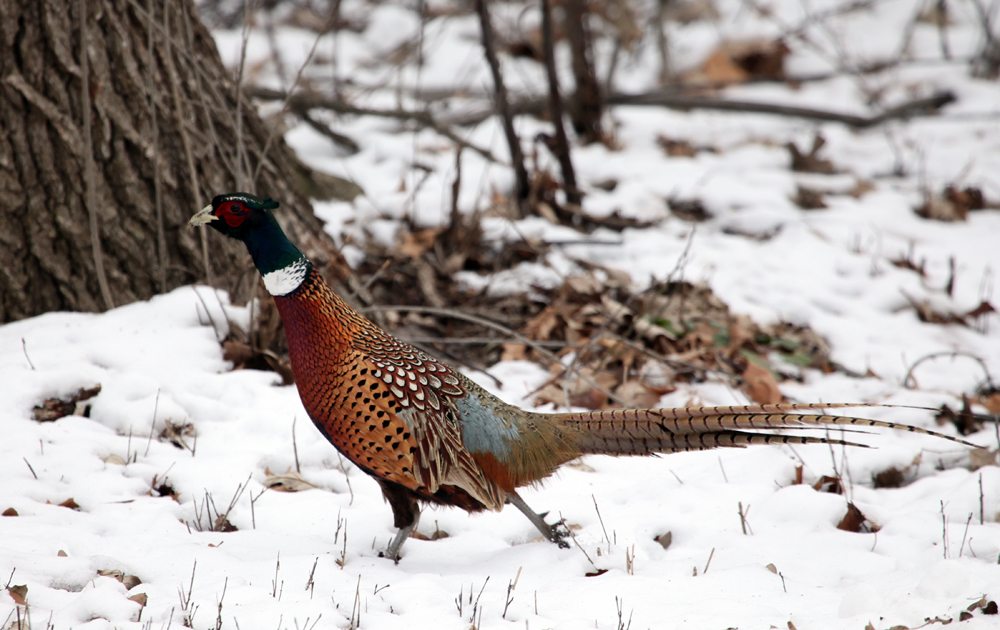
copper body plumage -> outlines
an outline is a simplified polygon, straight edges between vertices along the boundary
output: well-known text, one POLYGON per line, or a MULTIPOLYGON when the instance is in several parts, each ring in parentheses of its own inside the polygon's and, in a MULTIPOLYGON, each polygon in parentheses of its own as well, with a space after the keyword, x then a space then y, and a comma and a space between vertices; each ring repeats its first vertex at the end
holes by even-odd
POLYGON ((502 402, 453 369, 392 336, 365 319, 336 294, 284 236, 269 210, 277 208, 277 202, 240 193, 220 196, 190 220, 192 224, 207 224, 228 236, 244 241, 272 294, 286 329, 291 365, 302 402, 313 422, 334 447, 378 482, 393 511, 397 533, 385 555, 397 560, 402 544, 419 522, 420 502, 454 506, 470 511, 501 510, 507 502, 517 506, 548 539, 565 547, 561 525, 550 525, 528 508, 515 490, 544 480, 561 465, 584 454, 647 455, 759 444, 850 443, 825 437, 777 434, 774 430, 829 425, 876 426, 928 434, 967 444, 955 438, 906 425, 822 413, 826 410, 859 406, 850 404, 788 405, 541 413, 525 411, 502 402))

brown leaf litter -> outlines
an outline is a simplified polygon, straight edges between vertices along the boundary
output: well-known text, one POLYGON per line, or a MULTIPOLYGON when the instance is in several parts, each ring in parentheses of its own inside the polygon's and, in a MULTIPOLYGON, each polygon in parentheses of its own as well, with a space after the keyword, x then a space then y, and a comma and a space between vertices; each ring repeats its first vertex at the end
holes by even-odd
POLYGON ((93 386, 81 388, 75 393, 65 398, 51 398, 34 407, 33 412, 34 419, 39 422, 50 422, 66 416, 74 415, 89 416, 89 405, 83 404, 96 396, 101 392, 101 385, 97 384, 93 386))

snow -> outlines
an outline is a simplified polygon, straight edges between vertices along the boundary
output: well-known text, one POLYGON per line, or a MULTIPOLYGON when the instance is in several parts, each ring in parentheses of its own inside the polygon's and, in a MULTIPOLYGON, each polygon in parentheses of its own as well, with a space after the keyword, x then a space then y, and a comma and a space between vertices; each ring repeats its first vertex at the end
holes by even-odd
MULTIPOLYGON (((544 541, 517 510, 470 516, 458 509, 426 509, 418 531, 449 533, 442 540, 408 540, 398 565, 377 556, 394 534, 391 513, 374 482, 341 458, 310 424, 295 391, 273 373, 230 369, 218 345, 230 320, 246 328, 250 312, 211 288, 187 288, 101 314, 54 313, 0 327, 0 511, 13 507, 19 516, 0 517, 0 575, 6 586, 27 585, 26 608, 0 590, 2 628, 29 614, 34 628, 304 628, 437 629, 716 628, 880 629, 954 617, 980 598, 1000 599, 1000 468, 968 469, 968 450, 934 438, 882 431, 862 439, 877 448, 763 447, 638 459, 588 457, 523 495, 528 504, 574 525, 575 544, 563 551, 544 541), (34 404, 100 383, 88 413, 44 424, 31 419, 34 404), (318 488, 294 494, 263 490, 266 473, 295 470, 318 488), (876 534, 838 531, 849 498, 879 529, 876 534), (905 470, 905 487, 875 489, 871 476, 893 466, 905 470), (846 496, 814 491, 810 484, 839 471, 845 476, 846 496), (183 448, 158 438, 168 425, 193 425, 183 448), (231 504, 232 532, 211 531, 211 520, 231 504), (132 589, 100 570, 139 577, 132 589), (665 550, 655 538, 669 532, 673 543, 665 550), (145 608, 127 598, 146 594, 145 608), (177 499, 158 493, 166 483, 177 499), (800 465, 805 484, 793 484, 800 465)), ((501 293, 559 284, 583 259, 628 272, 638 287, 674 274, 708 284, 732 309, 764 324, 783 320, 810 326, 829 340, 835 361, 869 378, 807 372, 804 383, 782 383, 785 396, 798 401, 860 401, 955 409, 989 374, 1000 375, 1000 319, 994 313, 972 327, 921 323, 904 296, 959 314, 1000 295, 1000 211, 984 210, 952 224, 919 219, 913 212, 925 189, 939 192, 946 184, 980 187, 988 200, 1000 200, 1000 93, 995 82, 970 79, 965 64, 939 62, 891 68, 862 82, 845 75, 791 89, 777 84, 730 88, 727 97, 867 113, 865 89, 883 88, 888 104, 947 88, 959 96, 940 116, 892 122, 869 130, 753 114, 618 107, 609 114, 618 148, 576 147, 573 154, 588 213, 655 221, 650 228, 591 234, 594 243, 555 247, 548 259, 488 278, 466 273, 464 284, 501 293), (807 150, 817 132, 827 140, 821 154, 840 170, 829 176, 791 173, 786 142, 807 150), (669 215, 668 199, 700 199, 713 218, 696 226, 669 215), (829 209, 802 211, 790 200, 799 184, 826 190, 829 209), (668 158, 655 142, 659 134, 704 148, 692 158, 668 158), (890 263, 909 252, 912 261, 926 260, 926 278, 890 263), (948 352, 913 369, 914 389, 903 382, 918 358, 948 352), (875 188, 858 199, 846 194, 862 179, 875 188), (610 178, 619 182, 611 193, 593 187, 610 178), (943 292, 955 260, 954 292, 943 292)), ((358 140, 364 150, 347 158, 304 124, 289 130, 287 139, 312 166, 359 182, 367 196, 352 203, 315 203, 335 240, 372 238, 391 246, 403 217, 429 227, 447 222, 455 160, 451 143, 429 131, 412 132, 382 118, 336 118, 336 129, 358 140)), ((408 5, 344 0, 342 11, 366 29, 324 38, 317 50, 358 86, 382 86, 358 96, 369 107, 420 107, 410 88, 486 89, 489 83, 474 16, 438 17, 426 23, 426 66, 393 68, 374 63, 415 38, 421 25, 408 5)), ((916 4, 895 0, 809 27, 817 44, 790 39, 789 72, 807 74, 895 55, 916 4)), ((677 66, 692 67, 722 38, 773 35, 839 3, 771 2, 772 21, 734 0, 719 1, 720 23, 669 24, 677 66)), ((465 212, 486 209, 494 192, 510 190, 510 172, 465 150, 459 206, 465 212)), ((550 376, 532 362, 505 362, 489 369, 503 386, 477 373, 468 376, 511 403, 530 406, 527 396, 550 376)), ((579 239, 579 234, 534 217, 518 223, 488 216, 483 227, 493 243, 527 236, 553 242, 579 239)), ((718 382, 682 387, 661 400, 663 406, 745 403, 743 395, 718 382)), ((648 41, 621 64, 615 82, 620 90, 649 89, 658 66, 648 41)), ((956 60, 978 50, 977 21, 970 3, 951 3, 950 41, 956 60)), ((286 68, 297 69, 312 48, 313 33, 279 26, 275 30, 286 68)), ((510 89, 543 93, 542 70, 533 61, 504 59, 510 89)), ((264 31, 251 31, 247 62, 266 84, 279 86, 264 31)), ((881 407, 865 411, 872 417, 933 428, 932 411, 881 407)), ((506 147, 496 120, 460 133, 504 159, 506 147)), ((909 48, 917 59, 939 59, 937 29, 918 22, 909 48)), ((498 7, 496 23, 504 33, 537 23, 537 12, 512 5, 498 7)), ((243 44, 240 30, 215 33, 223 59, 235 67, 243 44)), ((550 128, 543 122, 523 117, 516 122, 523 139, 550 128)), ((977 613, 962 628, 997 628, 997 618, 977 613)), ((968 439, 995 450, 998 440, 990 428, 968 439)), ((312 82, 332 75, 330 66, 306 71, 312 82)), ((349 244, 343 253, 354 263, 361 253, 349 244)))

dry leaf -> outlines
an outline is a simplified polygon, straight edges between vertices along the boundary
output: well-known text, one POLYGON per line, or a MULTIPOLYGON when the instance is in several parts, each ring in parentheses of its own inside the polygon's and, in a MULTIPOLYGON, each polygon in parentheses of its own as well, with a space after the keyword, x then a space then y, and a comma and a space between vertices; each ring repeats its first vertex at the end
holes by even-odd
POLYGON ((967 216, 968 208, 942 196, 934 194, 927 194, 923 203, 914 210, 917 215, 927 219, 948 222, 952 222, 965 221, 967 216))
POLYGON ((319 488, 318 487, 304 479, 300 473, 295 471, 290 471, 283 474, 275 474, 266 468, 266 477, 263 483, 265 487, 278 491, 285 492, 297 492, 319 488))
POLYGON ((106 463, 116 465, 125 465, 126 461, 117 454, 113 454, 106 457, 103 461, 106 463))
POLYGON ((991 466, 998 463, 998 453, 1000 453, 1000 449, 995 450, 991 450, 987 448, 976 448, 969 453, 970 459, 970 470, 977 470, 985 466, 991 466))
POLYGON ((59 506, 64 507, 75 510, 79 510, 80 506, 77 504, 73 498, 70 498, 59 504, 59 506))
POLYGON ((525 344, 517 343, 504 343, 500 361, 504 361, 525 360, 527 353, 527 347, 525 344))
POLYGON ((668 549, 672 543, 672 533, 673 532, 669 531, 665 533, 658 535, 654 537, 654 541, 658 542, 662 547, 664 549, 668 549))
POLYGON ((228 339, 222 342, 223 359, 233 364, 234 369, 240 369, 253 358, 254 353, 249 344, 242 340, 228 339))
POLYGON ((749 79, 749 74, 736 63, 730 54, 724 47, 719 47, 705 60, 700 69, 700 73, 695 73, 690 76, 688 82, 699 82, 706 81, 719 84, 728 84, 741 83, 749 79))
POLYGON ((113 569, 106 569, 104 570, 97 570, 98 575, 107 577, 111 577, 119 581, 119 582, 123 582, 124 575, 122 571, 113 569))
POLYGON ((614 394, 624 402, 627 407, 645 409, 655 407, 659 401, 661 394, 652 391, 639 381, 635 380, 630 380, 620 385, 614 390, 614 394))
POLYGON ((845 515, 837 525, 837 529, 845 531, 857 533, 861 531, 866 519, 865 515, 850 501, 847 505, 847 511, 845 515))
POLYGON ((773 563, 769 563, 765 568, 769 571, 774 574, 777 574, 778 572, 776 567, 773 563))
POLYGON ((143 583, 141 579, 134 575, 124 575, 121 581, 128 591, 129 590, 143 583))
POLYGON ((553 333, 562 321, 556 308, 552 306, 548 306, 537 315, 526 323, 523 330, 523 334, 530 339, 537 341, 541 340, 544 341, 552 339, 553 333))
POLYGON ((28 590, 27 585, 8 586, 7 590, 11 597, 17 605, 26 605, 26 597, 28 590))
POLYGON ((772 374, 768 369, 750 361, 742 375, 746 384, 745 391, 752 400, 760 404, 773 404, 783 402, 783 397, 772 374))
POLYGON ((817 189, 799 185, 795 196, 792 200, 796 205, 803 209, 824 209, 828 207, 825 201, 823 192, 817 189))
POLYGON ((1000 392, 993 392, 987 395, 981 395, 972 400, 985 407, 992 415, 1000 415, 1000 392))
POLYGON ((89 388, 82 388, 66 399, 52 398, 35 407, 33 411, 34 419, 39 422, 47 422, 56 420, 63 417, 76 414, 78 409, 78 403, 88 400, 98 395, 101 390, 101 385, 97 384, 89 388))
POLYGON ((2 516, 8 517, 13 516, 18 516, 19 514, 15 509, 11 507, 12 508, 7 508, 2 514, 2 516))
POLYGON ((869 181, 864 179, 859 179, 853 188, 848 194, 857 199, 872 191, 876 190, 875 185, 869 181))
POLYGON ((562 467, 572 468, 578 470, 591 473, 596 472, 594 468, 585 463, 582 459, 578 458, 567 463, 562 467))
POLYGON ((427 228, 413 232, 402 232, 400 237, 401 241, 397 247, 397 252, 404 256, 412 258, 419 258, 430 249, 434 246, 437 236, 442 232, 442 228, 427 228))
POLYGON ((734 358, 739 351, 747 342, 752 340, 753 336, 753 325, 749 317, 742 315, 738 315, 732 321, 728 327, 729 341, 724 351, 725 357, 734 358))
POLYGON ((195 427, 192 423, 179 422, 169 419, 165 421, 165 425, 159 436, 160 441, 168 441, 178 448, 185 450, 193 450, 193 447, 186 442, 185 437, 195 438, 197 434, 195 427))
POLYGON ((791 156, 791 167, 793 171, 826 174, 831 174, 836 171, 831 161, 822 159, 818 157, 818 153, 825 144, 825 138, 818 133, 814 137, 812 147, 808 153, 802 153, 794 143, 789 142, 786 146, 791 156))
POLYGON ((685 140, 676 140, 662 135, 658 135, 656 140, 659 145, 669 157, 695 157, 696 153, 695 147, 689 142, 685 140))
POLYGON ((906 485, 906 480, 902 470, 894 466, 875 474, 872 478, 874 488, 899 488, 906 485))
POLYGON ((146 593, 139 593, 128 597, 128 599, 137 603, 142 607, 146 606, 148 599, 146 593))
POLYGON ((602 283, 592 275, 574 275, 566 278, 564 285, 574 293, 582 297, 586 297, 597 296, 602 293, 603 289, 602 283))
POLYGON ((812 485, 813 489, 817 491, 838 494, 843 494, 843 486, 840 478, 831 476, 824 475, 812 485))
POLYGON ((708 211, 700 199, 681 199, 672 197, 667 199, 668 208, 672 215, 684 221, 695 223, 707 221, 713 217, 712 213, 708 211))
POLYGON ((608 396, 596 389, 590 389, 584 393, 574 397, 570 401, 571 406, 594 410, 604 409, 608 403, 608 396))
POLYGON ((790 52, 789 48, 780 40, 757 39, 753 40, 723 43, 713 51, 698 70, 687 74, 682 79, 687 83, 711 82, 724 84, 741 83, 751 78, 772 79, 782 80, 785 76, 784 67, 784 59, 790 52))

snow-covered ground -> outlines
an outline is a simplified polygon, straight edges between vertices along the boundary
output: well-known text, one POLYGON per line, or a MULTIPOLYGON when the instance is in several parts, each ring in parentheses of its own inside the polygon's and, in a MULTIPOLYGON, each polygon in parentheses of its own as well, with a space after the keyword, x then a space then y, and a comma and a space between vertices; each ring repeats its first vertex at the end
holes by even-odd
MULTIPOLYGON (((530 505, 573 524, 576 544, 565 551, 543 541, 517 510, 471 516, 457 509, 425 510, 419 532, 448 538, 407 541, 399 565, 377 557, 395 531, 376 484, 341 458, 310 424, 293 388, 270 372, 232 371, 219 350, 227 319, 246 327, 248 311, 208 288, 188 288, 99 315, 55 313, 0 327, 0 508, 0 552, 0 611, 3 629, 29 614, 32 628, 431 628, 798 628, 881 629, 955 620, 978 599, 1000 600, 1000 468, 969 469, 968 449, 934 438, 886 432, 862 438, 877 449, 763 447, 642 459, 586 458, 523 496, 530 505), (99 383, 88 414, 40 424, 31 417, 34 405, 99 383), (293 493, 264 490, 265 476, 296 469, 315 489, 293 493), (838 531, 849 498, 879 528, 875 534, 838 531), (849 481, 846 496, 816 491, 811 484, 838 471, 849 481), (905 487, 874 489, 871 476, 894 466, 904 471, 905 487), (231 506, 227 518, 236 531, 212 531, 212 521, 231 506), (181 446, 159 438, 167 426, 179 427, 181 446)), ((939 312, 965 313, 1000 294, 1000 210, 973 211, 965 222, 932 222, 914 214, 926 190, 938 193, 948 184, 981 188, 988 201, 1000 201, 1000 89, 995 81, 970 79, 966 63, 914 63, 862 79, 841 76, 792 88, 772 83, 728 89, 725 96, 866 113, 864 89, 882 89, 887 105, 946 88, 959 97, 938 116, 893 122, 860 133, 837 124, 745 114, 620 107, 608 114, 618 148, 576 147, 573 155, 588 212, 657 220, 653 228, 592 235, 618 244, 557 247, 544 268, 526 266, 500 278, 465 278, 501 290, 525 290, 533 283, 558 283, 580 258, 627 271, 639 288, 668 276, 691 241, 683 278, 707 283, 728 306, 762 324, 784 320, 811 326, 831 343, 833 360, 869 378, 809 372, 804 383, 780 385, 789 399, 958 407, 990 375, 1000 375, 1000 317, 991 313, 965 326, 921 323, 907 300, 928 301, 939 312), (818 132, 836 175, 791 172, 786 142, 807 149, 818 132), (695 226, 669 214, 668 199, 700 199, 713 218, 695 226), (802 211, 791 200, 799 184, 827 191, 827 209, 802 211), (706 148, 692 157, 668 157, 656 142, 659 135, 706 148), (933 353, 951 353, 919 363, 912 390, 902 384, 913 363, 933 353), (891 264, 907 254, 927 276, 891 264), (848 194, 861 181, 874 187, 858 198, 848 194), (618 182, 611 193, 593 186, 611 178, 618 182), (955 265, 952 295, 946 294, 951 258, 955 265)), ((447 219, 455 162, 452 143, 431 132, 411 133, 382 118, 336 119, 336 128, 359 142, 362 152, 345 158, 306 125, 286 135, 308 164, 357 181, 367 193, 353 203, 316 203, 334 238, 392 238, 401 217, 436 226, 447 219)), ((344 13, 367 28, 321 40, 315 59, 340 62, 306 71, 314 85, 335 72, 373 90, 360 100, 371 107, 421 107, 406 96, 413 87, 483 89, 489 85, 474 16, 439 17, 425 24, 425 66, 390 70, 374 62, 416 37, 421 25, 407 6, 343 1, 344 13)), ((894 56, 917 3, 896 0, 811 27, 812 46, 790 38, 789 74, 829 71, 832 60, 864 62, 894 56)), ((669 26, 676 64, 693 66, 722 38, 770 35, 836 3, 772 2, 768 20, 731 0, 718 3, 721 21, 669 26)), ((465 150, 459 206, 466 212, 487 207, 494 190, 509 190, 510 172, 465 150)), ((550 375, 530 362, 505 362, 490 369, 502 384, 471 374, 483 386, 517 405, 550 375)), ((957 60, 976 52, 980 42, 972 2, 950 2, 949 50, 957 60)), ((660 401, 665 406, 745 403, 741 392, 710 383, 683 387, 660 401)), ((649 89, 657 69, 651 36, 616 74, 622 90, 649 89)), ((483 224, 498 239, 518 233, 558 241, 580 236, 536 218, 515 226, 492 217, 483 224)), ((295 71, 312 48, 314 33, 280 26, 275 32, 285 65, 295 71)), ((541 67, 533 61, 504 59, 513 88, 544 92, 541 67)), ((266 36, 253 31, 246 67, 262 67, 259 81, 277 87, 266 36)), ((908 49, 920 60, 940 57, 938 30, 920 21, 908 49)), ((493 119, 470 131, 467 139, 505 156, 501 128, 493 119)), ((871 416, 933 428, 933 412, 883 407, 871 416)), ((498 28, 537 23, 537 14, 518 5, 497 8, 498 28)), ((223 59, 233 63, 241 51, 240 31, 216 33, 223 59)), ((977 607, 961 628, 998 628, 1000 620, 977 607)), ((524 117, 516 122, 524 139, 549 127, 524 117)), ((1000 446, 991 427, 968 439, 993 450, 1000 446)))

